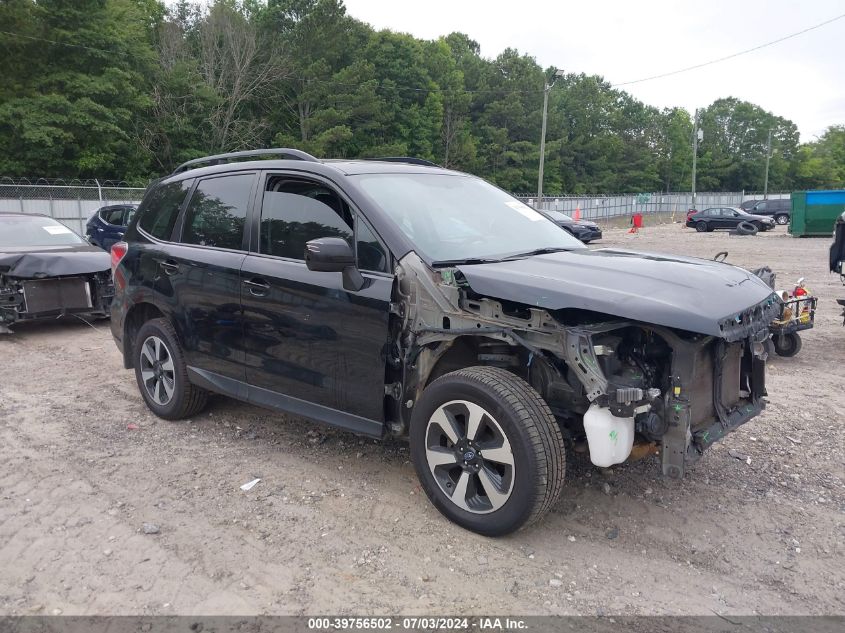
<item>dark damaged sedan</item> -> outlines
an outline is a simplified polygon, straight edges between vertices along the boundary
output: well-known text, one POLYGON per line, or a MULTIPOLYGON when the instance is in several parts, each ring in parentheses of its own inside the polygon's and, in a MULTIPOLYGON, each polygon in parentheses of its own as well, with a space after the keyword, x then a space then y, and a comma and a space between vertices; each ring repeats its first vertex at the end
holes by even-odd
POLYGON ((11 325, 19 321, 74 315, 108 316, 113 290, 111 279, 109 254, 91 245, 63 224, 44 215, 0 213, 0 332, 8 333, 11 325))
POLYGON ((239 153, 191 161, 150 187, 122 242, 113 247, 115 294, 111 323, 113 335, 149 409, 166 420, 196 415, 212 391, 377 438, 407 437, 416 472, 429 499, 449 519, 480 534, 501 535, 536 521, 553 506, 563 489, 566 443, 588 450, 592 462, 602 468, 658 452, 665 475, 679 479, 711 444, 760 413, 764 406, 767 326, 780 313, 777 297, 759 277, 723 262, 608 249, 591 251, 539 212, 479 178, 433 166, 398 162, 321 160, 297 150, 279 149, 239 153))

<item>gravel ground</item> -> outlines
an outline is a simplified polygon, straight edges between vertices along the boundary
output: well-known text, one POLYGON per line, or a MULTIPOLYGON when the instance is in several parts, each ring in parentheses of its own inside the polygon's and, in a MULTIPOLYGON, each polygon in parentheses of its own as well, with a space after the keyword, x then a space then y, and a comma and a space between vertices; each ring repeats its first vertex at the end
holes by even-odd
POLYGON ((801 275, 821 298, 816 328, 805 335, 803 351, 794 359, 775 358, 769 365, 768 410, 711 449, 680 483, 662 480, 656 457, 601 473, 581 456, 571 457, 562 499, 543 523, 506 538, 491 540, 462 530, 444 520, 426 500, 416 481, 405 444, 375 442, 215 396, 205 412, 189 422, 173 423, 154 418, 141 402, 132 373, 124 370, 105 323, 64 322, 23 325, 0 343, 0 614, 493 614, 845 614, 845 523, 843 411, 845 407, 845 334, 834 298, 845 297, 845 289, 826 270, 828 239, 791 239, 782 227, 759 237, 735 237, 722 233, 697 234, 679 225, 663 225, 632 235, 610 228, 600 245, 706 256, 728 249, 729 261, 749 268, 769 264, 785 287, 801 275), (239 487, 256 477, 262 480, 246 493, 239 487))

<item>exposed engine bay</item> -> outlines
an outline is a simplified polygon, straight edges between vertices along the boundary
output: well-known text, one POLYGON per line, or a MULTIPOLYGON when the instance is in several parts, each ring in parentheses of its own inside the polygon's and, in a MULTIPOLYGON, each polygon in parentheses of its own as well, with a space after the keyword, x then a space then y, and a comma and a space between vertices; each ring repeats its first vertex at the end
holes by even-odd
POLYGON ((85 250, 70 249, 48 253, 0 253, 0 332, 6 333, 10 332, 9 326, 19 321, 55 318, 67 315, 79 315, 108 316, 114 292, 109 265, 109 256, 105 253, 88 252, 86 245, 85 250))
MULTIPOLYGON (((630 255, 624 252, 587 251, 546 256, 502 264, 498 271, 489 265, 431 268, 412 251, 399 262, 394 304, 387 380, 388 412, 395 434, 405 434, 413 406, 427 384, 441 375, 468 365, 491 365, 506 368, 526 380, 546 400, 568 441, 588 445, 592 462, 604 468, 654 451, 661 455, 664 475, 679 479, 708 446, 761 412, 764 407, 767 326, 780 312, 779 298, 768 287, 742 269, 711 262, 716 274, 737 292, 712 303, 735 304, 727 313, 693 314, 662 299, 663 286, 645 271, 639 274, 657 300, 632 295, 600 287, 608 279, 607 265, 630 255), (592 295, 568 294, 573 284, 543 278, 543 271, 577 262, 579 283, 589 283, 592 295), (599 310, 597 297, 612 292, 621 293, 615 304, 599 310), (534 289, 525 281, 540 278, 534 289), (517 275, 518 283, 507 282, 510 274, 517 275), (643 320, 650 310, 655 322, 643 320), (591 268, 596 277, 590 282, 591 268)), ((703 265, 691 259, 675 261, 681 271, 703 265)))

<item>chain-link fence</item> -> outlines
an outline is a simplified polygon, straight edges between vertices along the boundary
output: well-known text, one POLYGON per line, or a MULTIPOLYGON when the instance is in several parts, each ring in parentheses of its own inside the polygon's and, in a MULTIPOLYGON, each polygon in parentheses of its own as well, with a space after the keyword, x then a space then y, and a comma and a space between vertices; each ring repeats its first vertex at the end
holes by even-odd
MULTIPOLYGON (((61 180, 0 178, 0 212, 42 213, 57 219, 78 233, 84 234, 86 222, 97 209, 110 204, 123 203, 139 204, 145 188, 131 187, 121 182, 90 180, 61 180)), ((574 196, 570 195, 543 196, 542 209, 559 211, 569 214, 600 221, 606 219, 629 217, 636 213, 664 216, 668 219, 684 218, 688 209, 692 207, 692 194, 688 192, 574 196)), ((762 194, 743 192, 701 192, 696 194, 696 208, 702 209, 714 206, 738 206, 746 200, 763 198, 762 194)), ((532 206, 536 206, 536 195, 515 194, 532 206)), ((790 193, 768 193, 769 199, 788 198, 790 193)))
POLYGON ((0 212, 40 213, 53 217, 78 233, 84 235, 86 222, 98 208, 111 204, 125 203, 138 204, 143 196, 144 188, 130 187, 123 183, 108 181, 89 180, 85 181, 75 180, 70 181, 38 179, 39 180, 0 178, 0 212))
MULTIPOLYGON (((688 209, 692 208, 692 192, 674 192, 672 193, 651 193, 575 196, 571 195, 543 196, 542 209, 559 211, 572 215, 577 214, 583 219, 600 220, 632 216, 636 213, 647 215, 662 215, 671 218, 684 218, 688 209)), ((738 206, 746 200, 762 199, 764 195, 745 192, 698 192, 696 196, 696 209, 723 206, 738 206)), ((537 197, 527 194, 516 194, 518 198, 536 207, 537 197)), ((790 198, 790 193, 768 193, 768 199, 790 198)))

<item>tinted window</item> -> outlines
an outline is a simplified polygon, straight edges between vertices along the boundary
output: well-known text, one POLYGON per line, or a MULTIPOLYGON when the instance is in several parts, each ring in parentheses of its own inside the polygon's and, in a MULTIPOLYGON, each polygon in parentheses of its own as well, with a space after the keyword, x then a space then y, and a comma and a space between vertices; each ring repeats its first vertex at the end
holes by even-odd
POLYGON ((348 207, 338 195, 323 185, 309 181, 282 177, 270 177, 263 198, 260 227, 260 253, 300 260, 304 259, 305 244, 310 240, 325 237, 342 237, 352 244, 352 217, 348 207))
POLYGON ((389 260, 387 252, 373 232, 365 222, 359 218, 357 222, 356 237, 358 267, 362 270, 381 272, 388 272, 389 260))
POLYGON ((709 217, 718 216, 719 214, 719 209, 706 209, 701 213, 705 216, 709 217))
POLYGON ((122 206, 117 208, 105 209, 100 212, 101 219, 110 224, 117 225, 122 225, 122 218, 125 210, 122 206))
POLYGON ((186 209, 181 241, 184 243, 237 250, 242 248, 244 229, 248 204, 254 178, 254 174, 237 174, 201 180, 197 186, 186 209))
POLYGON ((159 187, 150 192, 146 198, 139 224, 140 228, 153 237, 164 240, 169 240, 180 209, 192 180, 187 180, 169 184, 159 187))
POLYGON ((759 202, 754 208, 754 210, 759 211, 765 211, 767 204, 767 202, 759 202))

